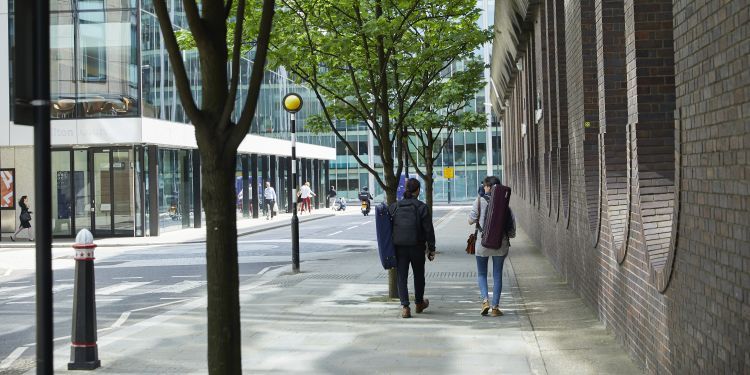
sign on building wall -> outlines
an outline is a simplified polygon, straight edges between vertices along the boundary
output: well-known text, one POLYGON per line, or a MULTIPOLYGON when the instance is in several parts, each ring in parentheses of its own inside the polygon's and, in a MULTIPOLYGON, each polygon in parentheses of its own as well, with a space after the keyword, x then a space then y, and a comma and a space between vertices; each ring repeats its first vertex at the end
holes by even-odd
POLYGON ((15 169, 0 169, 0 209, 15 209, 15 169))

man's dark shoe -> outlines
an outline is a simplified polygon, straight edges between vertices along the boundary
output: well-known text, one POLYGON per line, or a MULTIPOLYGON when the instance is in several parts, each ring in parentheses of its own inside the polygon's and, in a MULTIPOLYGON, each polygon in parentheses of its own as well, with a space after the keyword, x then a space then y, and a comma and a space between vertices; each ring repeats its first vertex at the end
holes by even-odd
POLYGON ((429 300, 427 299, 423 299, 425 300, 421 303, 416 303, 416 313, 422 313, 429 305, 429 300))
POLYGON ((402 306, 402 310, 401 315, 402 318, 411 318, 411 314, 410 309, 408 306, 402 306))

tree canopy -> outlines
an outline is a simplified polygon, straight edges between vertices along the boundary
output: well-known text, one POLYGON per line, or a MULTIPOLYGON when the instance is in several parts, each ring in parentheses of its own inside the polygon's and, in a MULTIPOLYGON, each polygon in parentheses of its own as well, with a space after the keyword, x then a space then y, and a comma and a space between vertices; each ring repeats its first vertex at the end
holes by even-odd
POLYGON ((475 0, 280 0, 281 8, 277 11, 271 43, 269 63, 286 68, 296 78, 308 84, 318 97, 323 109, 318 118, 308 119, 308 127, 315 131, 333 131, 339 140, 343 142, 360 165, 374 175, 379 185, 387 192, 389 202, 394 200, 403 161, 402 154, 393 150, 402 144, 407 119, 419 106, 432 86, 441 81, 441 73, 454 62, 471 58, 478 47, 489 40, 490 31, 480 29, 477 23, 480 13, 475 0), (361 159, 337 126, 344 122, 353 125, 365 124, 378 145, 384 172, 383 177, 361 159))

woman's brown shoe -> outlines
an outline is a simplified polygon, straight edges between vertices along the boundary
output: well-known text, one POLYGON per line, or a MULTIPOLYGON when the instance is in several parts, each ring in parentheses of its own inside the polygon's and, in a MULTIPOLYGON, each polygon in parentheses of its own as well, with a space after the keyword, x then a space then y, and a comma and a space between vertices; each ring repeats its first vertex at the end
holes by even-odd
POLYGON ((480 313, 482 316, 486 316, 488 313, 490 309, 490 307, 489 302, 485 300, 482 305, 482 308, 480 313))
POLYGON ((425 300, 421 303, 416 303, 416 313, 422 313, 429 305, 429 300, 427 299, 423 299, 425 300))
POLYGON ((410 309, 408 306, 402 306, 402 310, 401 315, 402 318, 411 318, 411 314, 410 309))
POLYGON ((491 314, 494 317, 498 317, 504 315, 502 311, 497 307, 493 308, 492 307, 491 314))

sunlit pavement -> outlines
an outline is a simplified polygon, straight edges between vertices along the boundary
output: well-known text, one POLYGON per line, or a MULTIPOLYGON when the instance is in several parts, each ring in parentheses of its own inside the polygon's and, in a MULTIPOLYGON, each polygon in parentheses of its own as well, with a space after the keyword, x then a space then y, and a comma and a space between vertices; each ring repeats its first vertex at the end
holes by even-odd
MULTIPOLYGON (((374 218, 348 213, 307 223, 301 227, 301 274, 290 273, 290 242, 287 227, 240 238, 243 368, 246 373, 400 373, 479 374, 483 373, 616 374, 641 373, 591 311, 565 284, 521 230, 514 242, 504 272, 504 292, 501 299, 502 317, 480 317, 474 257, 464 254, 465 238, 471 229, 466 220, 466 207, 447 207, 434 210, 439 252, 436 261, 427 264, 427 297, 432 302, 426 311, 409 319, 400 319, 398 302, 387 300, 387 273, 380 267, 374 240, 374 218)), ((144 273, 141 279, 123 280, 102 286, 106 295, 96 297, 99 310, 99 356, 103 365, 97 372, 125 374, 146 373, 171 374, 206 373, 205 294, 201 244, 133 249, 97 270, 97 278, 132 277, 139 276, 113 276, 115 271, 131 274, 144 273), (129 287, 120 283, 145 283, 156 279, 160 281, 129 287), (121 301, 99 302, 120 297, 121 301), (147 266, 149 260, 161 266, 147 266), (131 312, 123 322, 122 315, 131 312)), ((57 325, 55 365, 63 373, 69 357, 69 341, 64 340, 70 329, 69 322, 57 325)), ((5 372, 19 374, 33 367, 31 346, 5 372)), ((34 339, 29 342, 0 348, 0 361, 34 339)), ((0 299, 0 313, 5 317, 13 302, 0 299)), ((71 299, 57 297, 60 315, 71 312, 60 305, 71 299)), ((23 327, 21 311, 13 311, 16 327, 23 327)), ((33 322, 33 305, 27 305, 27 326, 33 322)), ((1 323, 0 334, 5 344, 8 323, 1 323)))

